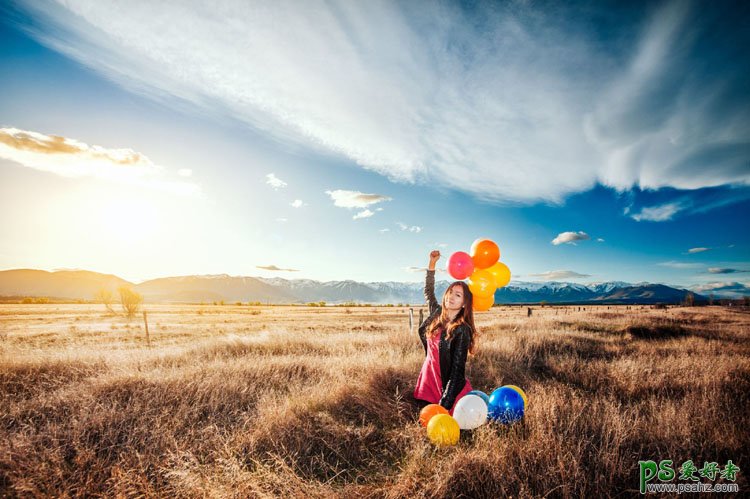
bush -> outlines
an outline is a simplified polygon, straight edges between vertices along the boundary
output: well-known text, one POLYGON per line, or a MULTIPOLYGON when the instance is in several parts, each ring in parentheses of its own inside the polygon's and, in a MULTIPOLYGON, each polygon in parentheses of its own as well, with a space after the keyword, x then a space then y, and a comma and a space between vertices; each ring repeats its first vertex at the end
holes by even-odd
POLYGON ((120 299, 123 310, 130 319, 138 312, 143 301, 142 295, 134 291, 129 286, 122 286, 117 290, 119 291, 120 299))

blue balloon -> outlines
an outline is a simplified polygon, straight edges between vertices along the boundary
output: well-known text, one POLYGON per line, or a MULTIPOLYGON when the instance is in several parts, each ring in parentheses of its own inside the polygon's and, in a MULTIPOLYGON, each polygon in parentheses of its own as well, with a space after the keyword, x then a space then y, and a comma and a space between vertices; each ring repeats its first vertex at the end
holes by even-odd
POLYGON ((489 396, 485 393, 479 390, 473 390, 467 393, 470 395, 476 395, 480 397, 485 403, 489 408, 489 396))
POLYGON ((508 424, 520 420, 524 414, 524 402, 522 397, 517 391, 512 388, 506 387, 500 387, 493 391, 489 398, 488 411, 488 418, 493 421, 498 421, 504 424, 508 424))

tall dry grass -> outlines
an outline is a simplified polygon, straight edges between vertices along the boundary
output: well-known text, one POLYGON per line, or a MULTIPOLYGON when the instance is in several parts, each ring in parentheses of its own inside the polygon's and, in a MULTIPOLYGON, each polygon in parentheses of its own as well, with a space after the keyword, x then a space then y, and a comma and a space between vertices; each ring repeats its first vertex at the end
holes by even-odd
POLYGON ((523 421, 513 426, 488 426, 463 434, 456 448, 436 449, 428 443, 411 394, 423 357, 421 344, 408 330, 405 308, 330 308, 202 306, 160 306, 148 308, 152 348, 146 346, 142 324, 106 314, 88 305, 0 306, 0 496, 363 497, 487 497, 511 496, 592 497, 638 493, 638 459, 733 462, 740 466, 740 491, 747 487, 750 374, 750 313, 714 307, 660 310, 596 307, 542 308, 527 319, 525 307, 502 307, 477 317, 482 334, 479 354, 469 362, 468 374, 474 387, 488 391, 503 384, 522 385, 531 400, 523 421))

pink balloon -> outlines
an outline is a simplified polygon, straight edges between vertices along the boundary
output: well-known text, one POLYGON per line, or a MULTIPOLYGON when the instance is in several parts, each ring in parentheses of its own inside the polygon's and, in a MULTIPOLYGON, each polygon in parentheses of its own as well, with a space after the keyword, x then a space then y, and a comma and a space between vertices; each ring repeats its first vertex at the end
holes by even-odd
POLYGON ((448 272, 454 279, 461 280, 465 279, 473 273, 474 269, 474 264, 472 259, 468 253, 457 251, 451 255, 447 262, 447 266, 446 267, 448 272))

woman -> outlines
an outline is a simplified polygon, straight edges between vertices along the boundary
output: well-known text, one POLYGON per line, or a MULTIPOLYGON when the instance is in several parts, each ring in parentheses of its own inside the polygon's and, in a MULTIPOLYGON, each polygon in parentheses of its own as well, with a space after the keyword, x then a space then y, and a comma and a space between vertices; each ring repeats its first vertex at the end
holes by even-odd
POLYGON ((447 408, 452 415, 456 402, 473 389, 465 375, 465 366, 468 353, 474 353, 476 334, 472 308, 473 300, 472 295, 466 283, 459 281, 452 283, 444 293, 441 306, 434 295, 435 265, 440 256, 440 252, 435 250, 430 253, 429 265, 426 275, 424 292, 429 308, 429 315, 419 327, 419 333, 426 355, 414 392, 414 398, 425 403, 435 403, 447 408))

